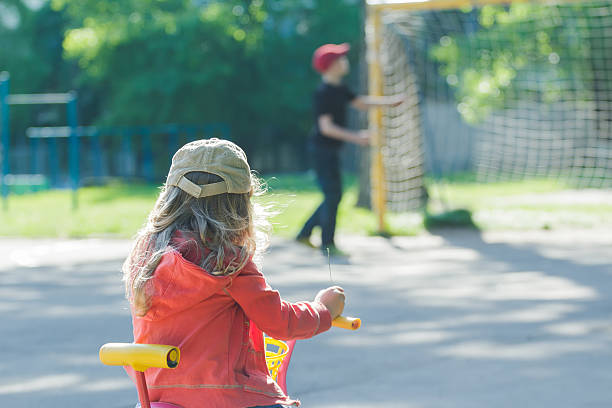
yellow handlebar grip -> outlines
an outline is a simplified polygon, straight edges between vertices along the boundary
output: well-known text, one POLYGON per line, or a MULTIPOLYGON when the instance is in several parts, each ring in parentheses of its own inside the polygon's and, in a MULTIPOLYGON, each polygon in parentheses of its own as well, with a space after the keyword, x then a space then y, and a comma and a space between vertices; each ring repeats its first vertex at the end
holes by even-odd
POLYGON ((361 324, 361 320, 358 318, 339 316, 332 321, 332 325, 336 327, 352 330, 356 330, 360 328, 361 324))
POLYGON ((131 366, 138 371, 144 371, 148 368, 152 367, 165 368, 177 368, 180 358, 180 351, 177 347, 166 345, 123 343, 107 343, 100 348, 99 355, 100 361, 104 364, 108 365, 131 366))

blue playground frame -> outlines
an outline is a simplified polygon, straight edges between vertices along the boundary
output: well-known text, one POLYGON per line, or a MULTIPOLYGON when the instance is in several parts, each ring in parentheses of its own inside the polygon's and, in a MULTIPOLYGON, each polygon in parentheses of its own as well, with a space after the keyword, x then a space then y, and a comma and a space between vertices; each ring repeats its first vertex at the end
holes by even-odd
POLYGON ((9 86, 10 76, 8 72, 1 72, 0 77, 0 129, 1 157, 2 163, 1 170, 0 185, 3 203, 3 206, 6 210, 8 206, 8 197, 9 191, 5 182, 5 178, 10 172, 10 162, 9 158, 10 146, 10 114, 9 105, 16 105, 55 104, 65 104, 67 109, 67 116, 69 135, 69 169, 71 182, 72 196, 72 205, 75 210, 78 206, 79 168, 79 142, 77 132, 78 125, 77 106, 77 95, 76 91, 72 91, 65 93, 23 94, 9 94, 9 86))
POLYGON ((0 182, 4 208, 8 209, 8 198, 10 191, 6 177, 11 171, 9 160, 11 143, 9 113, 9 106, 21 104, 67 104, 67 112, 68 126, 38 127, 31 127, 26 130, 26 135, 30 142, 30 173, 35 174, 41 173, 41 164, 38 160, 39 149, 47 148, 48 154, 47 165, 52 186, 61 186, 60 149, 61 141, 68 139, 68 162, 69 183, 72 190, 72 209, 78 208, 78 189, 85 180, 81 180, 81 172, 85 178, 89 175, 95 180, 105 180, 103 153, 103 143, 118 143, 120 153, 130 157, 138 156, 139 160, 124 163, 115 175, 124 179, 142 178, 148 182, 154 182, 160 178, 155 172, 154 162, 160 160, 169 163, 174 152, 179 148, 181 143, 204 137, 219 137, 230 140, 230 129, 226 123, 211 123, 198 125, 170 124, 146 126, 79 126, 77 112, 77 92, 58 94, 29 94, 9 95, 9 74, 3 71, 0 75, 0 160, 2 160, 0 182), (161 151, 154 154, 154 138, 159 149, 160 135, 164 138, 161 151), (81 166, 80 154, 90 154, 91 159, 83 161, 81 166), (81 151, 81 142, 84 147, 90 146, 88 153, 81 151))
MULTIPOLYGON (((154 170, 154 157, 161 160, 159 153, 165 152, 168 165, 174 153, 182 144, 203 137, 218 137, 230 140, 230 133, 229 126, 223 123, 209 123, 200 125, 170 124, 143 126, 78 126, 76 130, 77 137, 83 138, 89 143, 92 156, 93 172, 92 176, 100 181, 104 179, 102 152, 102 144, 112 139, 119 139, 120 151, 128 156, 138 153, 141 159, 137 169, 120 169, 117 176, 127 179, 134 178, 138 172, 142 178, 150 183, 159 179, 160 174, 156 174, 154 170), (162 151, 155 155, 152 141, 161 135, 165 136, 166 140, 162 151), (135 149, 137 145, 141 146, 139 150, 135 149)), ((70 137, 70 127, 31 127, 26 130, 26 135, 30 141, 32 156, 36 155, 40 142, 46 141, 51 152, 50 158, 58 155, 57 141, 70 137)), ((52 184, 56 184, 58 169, 58 161, 53 161, 50 165, 52 184)), ((32 162, 32 173, 38 173, 37 162, 32 162)))

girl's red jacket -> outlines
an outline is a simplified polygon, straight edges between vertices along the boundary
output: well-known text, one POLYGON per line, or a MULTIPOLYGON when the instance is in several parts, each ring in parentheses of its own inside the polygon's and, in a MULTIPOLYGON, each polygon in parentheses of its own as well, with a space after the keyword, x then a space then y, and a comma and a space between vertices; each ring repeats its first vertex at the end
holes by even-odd
MULTIPOLYGON (((181 356, 177 369, 148 369, 145 373, 151 400, 174 403, 184 408, 206 407, 237 408, 276 404, 299 405, 298 401, 290 399, 272 379, 267 370, 262 332, 277 339, 284 340, 309 338, 331 328, 331 316, 325 306, 317 302, 302 302, 292 303, 282 300, 278 292, 271 288, 252 260, 240 271, 230 276, 214 276, 184 257, 198 259, 199 251, 188 245, 182 247, 180 252, 171 248, 163 257, 147 287, 147 292, 150 296, 150 308, 144 317, 133 316, 134 342, 139 343, 174 345, 180 348, 181 356)), ((133 370, 126 368, 133 378, 133 370)))

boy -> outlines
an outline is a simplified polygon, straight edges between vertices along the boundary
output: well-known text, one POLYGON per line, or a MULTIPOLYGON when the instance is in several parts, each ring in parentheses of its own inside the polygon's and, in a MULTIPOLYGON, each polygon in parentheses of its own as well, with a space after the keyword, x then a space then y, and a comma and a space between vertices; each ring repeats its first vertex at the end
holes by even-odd
POLYGON ((352 131, 346 128, 346 109, 348 105, 363 111, 375 106, 397 106, 403 101, 403 97, 387 97, 357 96, 341 81, 349 73, 349 63, 346 55, 350 48, 348 43, 342 44, 326 44, 316 49, 313 55, 312 62, 314 68, 323 78, 314 95, 314 105, 315 123, 312 142, 314 149, 314 164, 318 183, 324 195, 323 202, 306 222, 296 239, 299 242, 311 247, 310 236, 314 227, 318 225, 322 230, 321 250, 329 249, 331 255, 344 256, 346 255, 336 247, 334 240, 337 210, 342 194, 340 163, 340 149, 346 141, 363 146, 369 145, 369 132, 365 130, 352 131))

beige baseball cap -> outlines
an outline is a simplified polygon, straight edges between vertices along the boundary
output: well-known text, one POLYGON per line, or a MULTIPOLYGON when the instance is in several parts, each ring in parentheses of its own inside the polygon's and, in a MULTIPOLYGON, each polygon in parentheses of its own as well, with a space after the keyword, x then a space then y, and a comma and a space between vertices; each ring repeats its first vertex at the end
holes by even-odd
POLYGON ((245 154, 241 148, 229 141, 215 138, 192 141, 180 148, 174 155, 167 179, 166 184, 176 186, 192 196, 198 198, 216 195, 224 193, 248 193, 251 189, 251 179, 250 168, 245 154), (194 171, 211 173, 221 177, 224 181, 203 185, 198 185, 185 178, 186 174, 194 171))

